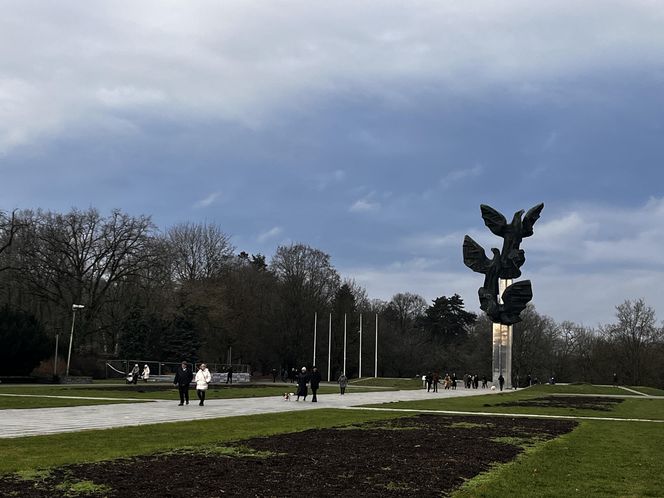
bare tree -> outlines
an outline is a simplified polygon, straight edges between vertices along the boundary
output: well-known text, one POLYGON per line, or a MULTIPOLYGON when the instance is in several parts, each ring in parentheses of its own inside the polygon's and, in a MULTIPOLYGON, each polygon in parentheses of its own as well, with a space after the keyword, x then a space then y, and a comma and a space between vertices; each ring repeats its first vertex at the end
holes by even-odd
POLYGON ((184 222, 172 227, 167 231, 166 238, 171 249, 173 274, 175 279, 181 282, 214 278, 220 276, 229 260, 233 255, 234 249, 227 234, 223 232, 219 226, 213 224, 184 222))
MULTIPOLYGON (((39 211, 35 213, 28 211, 21 214, 25 227, 21 232, 18 260, 22 273, 32 291, 38 298, 53 303, 60 311, 60 320, 68 320, 72 303, 85 304, 86 312, 81 315, 81 332, 78 337, 104 330, 106 325, 99 320, 99 312, 105 304, 110 291, 131 277, 141 274, 153 261, 153 255, 149 249, 149 241, 154 227, 149 217, 143 216, 134 217, 117 210, 103 218, 95 208, 85 211, 73 210, 65 214, 39 211)), ((106 338, 101 333, 102 349, 111 352, 115 345, 106 343, 106 338)))
POLYGON ((640 385, 644 377, 647 361, 652 352, 654 343, 662 340, 663 334, 662 329, 656 326, 655 310, 646 304, 642 298, 635 301, 627 300, 620 305, 616 306, 616 315, 618 322, 603 328, 605 334, 614 347, 616 358, 623 367, 623 377, 635 385, 640 385))
POLYGON ((329 309, 340 284, 340 277, 332 265, 328 254, 303 244, 278 247, 268 267, 278 278, 281 298, 281 317, 279 326, 282 337, 281 354, 287 364, 293 364, 311 356, 304 349, 303 336, 311 329, 315 312, 329 309))
POLYGON ((11 246, 14 241, 15 236, 21 227, 21 225, 16 218, 16 211, 12 212, 10 217, 4 212, 0 211, 0 272, 7 270, 12 268, 11 262, 6 258, 3 255, 7 249, 11 246))

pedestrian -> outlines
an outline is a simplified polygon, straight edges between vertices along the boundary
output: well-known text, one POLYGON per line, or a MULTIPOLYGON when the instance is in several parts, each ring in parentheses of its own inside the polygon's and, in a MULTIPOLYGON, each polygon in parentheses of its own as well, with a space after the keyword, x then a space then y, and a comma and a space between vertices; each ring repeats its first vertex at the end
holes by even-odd
POLYGON ((136 363, 131 371, 132 381, 133 384, 137 384, 138 379, 139 375, 139 365, 136 363))
POLYGON ((148 365, 146 364, 145 363, 144 368, 141 377, 145 382, 147 382, 149 378, 150 374, 150 370, 148 365))
POLYGON ((438 392, 438 385, 440 381, 440 376, 438 372, 434 372, 432 379, 433 391, 434 392, 438 392))
POLYGON ((613 373, 613 385, 616 386, 618 385, 618 377, 617 373, 613 373))
POLYGON ((199 399, 199 406, 204 406, 205 397, 208 385, 211 381, 211 374, 207 368, 205 363, 201 363, 195 377, 197 395, 199 399))
POLYGON ((294 383, 296 381, 297 375, 296 369, 293 367, 290 372, 289 375, 289 379, 291 383, 294 383))
POLYGON ((308 389, 307 384, 309 383, 310 377, 307 371, 306 367, 302 367, 301 371, 297 377, 297 382, 298 388, 296 401, 300 401, 299 400, 302 395, 304 402, 308 394, 308 389))
POLYGON ((277 373, 277 372, 276 368, 272 368, 271 374, 272 372, 273 383, 276 383, 277 373))
POLYGON ((432 373, 430 371, 428 374, 427 372, 426 378, 427 392, 430 392, 432 387, 433 377, 432 373))
POLYGON ((340 388, 340 395, 344 395, 348 382, 348 380, 344 372, 343 374, 343 371, 338 379, 338 383, 340 388))
POLYGON ((452 385, 452 389, 455 390, 456 390, 457 386, 457 378, 455 373, 453 373, 451 379, 452 385))
POLYGON ((189 404, 189 387, 191 382, 193 378, 193 374, 186 361, 182 361, 181 365, 177 368, 174 380, 174 384, 178 386, 179 390, 180 401, 179 406, 183 406, 183 404, 189 404))
POLYGON ((528 388, 529 387, 532 386, 532 378, 530 374, 528 374, 526 379, 528 388))
POLYGON ((483 389, 487 388, 487 383, 488 383, 486 375, 485 374, 482 378, 482 387, 483 389))
POLYGON ((227 375, 226 384, 231 384, 232 386, 233 376, 233 370, 232 365, 228 367, 227 371, 227 375))
POLYGON ((503 389, 505 380, 502 374, 503 373, 501 373, 498 378, 500 390, 501 392, 503 389))
POLYGON ((316 394, 320 384, 321 378, 321 374, 315 365, 312 369, 312 373, 310 377, 310 383, 312 394, 312 402, 317 402, 317 398, 316 394))

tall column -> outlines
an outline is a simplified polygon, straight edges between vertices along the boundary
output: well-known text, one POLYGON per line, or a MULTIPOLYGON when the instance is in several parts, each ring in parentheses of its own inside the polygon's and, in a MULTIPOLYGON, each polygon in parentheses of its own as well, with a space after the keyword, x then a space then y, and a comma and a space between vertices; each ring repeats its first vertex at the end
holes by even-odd
MULTIPOLYGON (((511 375, 512 369, 512 343, 513 327, 504 324, 494 323, 493 328, 492 384, 499 390, 499 382, 498 378, 502 373, 504 380, 504 389, 512 389, 511 375)), ((499 303, 502 304, 500 297, 506 288, 512 284, 512 280, 499 279, 499 303)))

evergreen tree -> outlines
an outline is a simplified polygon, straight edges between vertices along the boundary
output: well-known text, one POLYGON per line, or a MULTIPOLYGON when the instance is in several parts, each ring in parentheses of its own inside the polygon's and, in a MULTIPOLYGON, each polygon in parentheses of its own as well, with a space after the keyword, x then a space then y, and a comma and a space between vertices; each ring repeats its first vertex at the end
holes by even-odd
POLYGON ((51 341, 47 336, 38 320, 31 314, 21 311, 15 311, 6 306, 0 310, 0 343, 2 347, 0 351, 0 375, 8 375, 15 376, 28 375, 44 359, 51 353, 51 341))

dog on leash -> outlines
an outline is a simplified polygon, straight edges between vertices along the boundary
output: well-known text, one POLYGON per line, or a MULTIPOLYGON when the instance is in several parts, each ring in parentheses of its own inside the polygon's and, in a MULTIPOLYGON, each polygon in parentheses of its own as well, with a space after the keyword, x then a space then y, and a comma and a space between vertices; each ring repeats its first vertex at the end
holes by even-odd
POLYGON ((284 392, 283 399, 285 401, 290 401, 292 396, 294 396, 294 393, 290 393, 286 392, 285 394, 284 392))

